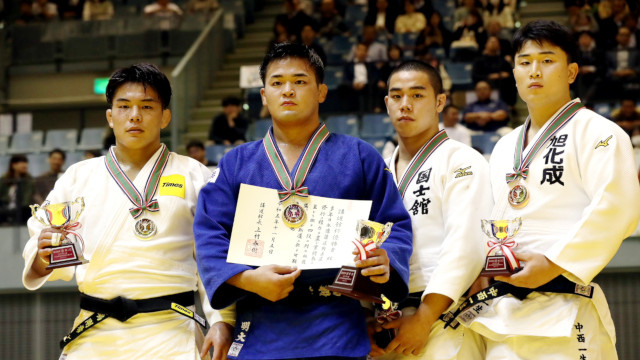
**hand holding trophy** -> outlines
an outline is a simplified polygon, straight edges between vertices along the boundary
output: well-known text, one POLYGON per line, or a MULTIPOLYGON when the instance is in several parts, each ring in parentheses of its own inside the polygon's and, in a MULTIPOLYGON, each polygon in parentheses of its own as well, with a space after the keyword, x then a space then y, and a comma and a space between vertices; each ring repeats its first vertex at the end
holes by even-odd
MULTIPOLYGON (((379 283, 374 282, 368 277, 361 274, 361 268, 357 268, 353 266, 342 266, 332 285, 328 287, 329 290, 360 300, 370 301, 376 303, 384 303, 379 283)), ((356 229, 358 237, 353 243, 358 250, 360 260, 366 260, 368 257, 367 252, 378 248, 389 236, 393 223, 382 224, 367 220, 359 220, 356 229)))
POLYGON ((84 200, 81 196, 74 201, 51 204, 47 201, 41 205, 31 205, 32 216, 45 226, 60 229, 64 232, 64 236, 59 233, 54 233, 51 240, 52 244, 52 251, 50 257, 49 266, 46 267, 47 270, 87 263, 90 262, 83 257, 84 243, 82 237, 76 230, 82 226, 77 220, 84 209, 84 200))
POLYGON ((513 239, 519 230, 522 224, 521 218, 517 218, 513 220, 481 220, 482 230, 490 239, 487 243, 489 248, 485 264, 480 276, 491 277, 499 275, 509 275, 518 271, 522 267, 512 250, 517 244, 513 239))

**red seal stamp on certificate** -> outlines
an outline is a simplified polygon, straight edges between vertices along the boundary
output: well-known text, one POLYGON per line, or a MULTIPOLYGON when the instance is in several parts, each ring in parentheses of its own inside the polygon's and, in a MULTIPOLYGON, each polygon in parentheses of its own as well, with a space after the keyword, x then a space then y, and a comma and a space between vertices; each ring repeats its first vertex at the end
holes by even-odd
POLYGON ((246 241, 245 251, 245 255, 260 258, 262 257, 264 248, 264 242, 260 240, 254 239, 250 239, 246 241))

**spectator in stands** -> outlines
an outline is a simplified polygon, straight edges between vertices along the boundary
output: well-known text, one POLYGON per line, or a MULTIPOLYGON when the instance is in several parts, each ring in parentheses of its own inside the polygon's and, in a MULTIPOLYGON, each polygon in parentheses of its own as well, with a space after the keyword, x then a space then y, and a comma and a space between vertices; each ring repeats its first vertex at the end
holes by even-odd
POLYGON ((400 14, 396 20, 395 27, 395 33, 401 34, 404 33, 416 33, 422 31, 425 27, 427 22, 424 14, 416 11, 415 6, 410 0, 405 0, 404 5, 405 13, 401 15, 400 14))
POLYGON ((577 94, 585 104, 590 104, 595 94, 601 78, 604 73, 605 69, 604 52, 596 46, 595 38, 591 33, 585 31, 578 34, 578 50, 576 56, 576 61, 579 66, 579 75, 576 80, 575 87, 577 94))
POLYGON ((463 0, 462 4, 463 5, 455 9, 453 16, 454 25, 454 29, 456 29, 464 24, 465 20, 469 14, 473 10, 477 11, 481 8, 481 4, 479 0, 463 0))
MULTIPOLYGON (((367 47, 367 54, 366 61, 375 63, 381 66, 384 62, 388 61, 387 52, 387 46, 378 41, 377 40, 377 32, 375 26, 371 25, 364 25, 363 28, 361 43, 365 44, 367 47)), ((356 49, 359 44, 355 44, 352 48, 349 55, 347 56, 348 61, 353 61, 355 57, 356 49)))
POLYGON ((621 102, 621 108, 612 111, 612 118, 619 126, 625 130, 630 137, 633 137, 635 135, 640 135, 640 111, 637 107, 635 98, 628 97, 624 97, 621 102))
POLYGON ((398 10, 400 6, 399 0, 369 0, 368 12, 363 23, 366 25, 373 25, 377 31, 381 33, 392 34, 395 32, 395 25, 398 15, 398 10))
POLYGON ((198 161, 204 165, 208 167, 214 166, 218 165, 216 163, 206 158, 206 150, 204 144, 199 140, 192 140, 186 145, 186 149, 188 153, 188 156, 198 161))
POLYGON ((611 47, 616 45, 616 35, 620 27, 624 25, 624 20, 630 12, 625 0, 601 0, 598 5, 599 31, 600 38, 598 39, 598 43, 605 46, 605 48, 611 47))
POLYGON ((214 118, 211 125, 208 138, 213 144, 232 145, 238 145, 246 142, 245 134, 249 125, 249 120, 245 118, 241 112, 242 101, 238 97, 231 96, 222 99, 223 112, 214 118))
POLYGON ((629 46, 640 50, 640 28, 638 28, 638 18, 639 14, 635 16, 631 14, 627 16, 624 22, 625 26, 629 29, 631 33, 630 35, 629 46))
POLYGON ((15 21, 15 24, 22 25, 33 22, 37 20, 33 12, 33 6, 30 0, 21 0, 19 6, 19 12, 18 16, 15 21))
POLYGON ((296 40, 300 38, 300 33, 304 25, 309 24, 314 24, 315 22, 313 18, 306 13, 303 4, 301 0, 285 0, 285 14, 286 20, 283 21, 287 29, 287 31, 292 38, 292 40, 296 40))
POLYGON ((499 38, 492 36, 487 39, 483 53, 473 64, 472 75, 473 82, 476 83, 482 80, 489 82, 493 88, 498 89, 502 101, 511 106, 515 104, 517 95, 515 91, 515 80, 512 71, 512 67, 501 55, 499 38))
POLYGON ((443 25, 440 13, 435 10, 431 15, 429 20, 425 26, 424 30, 417 37, 415 46, 417 51, 424 49, 444 48, 446 54, 448 54, 452 36, 452 33, 443 25))
POLYGON ((8 170, 0 179, 0 223, 24 224, 30 215, 30 210, 29 205, 33 203, 33 179, 28 172, 28 160, 26 156, 22 155, 14 155, 10 158, 8 170))
POLYGON ((281 15, 275 17, 273 31, 273 36, 268 46, 267 51, 271 49, 277 44, 291 41, 292 37, 289 33, 286 26, 286 17, 281 15))
POLYGON ((585 31, 593 33, 597 33, 599 29, 597 22, 594 16, 591 12, 587 11, 579 11, 573 16, 569 17, 570 28, 574 34, 580 33, 585 31))
POLYGON ((344 35, 349 33, 349 29, 345 23, 343 18, 338 11, 334 0, 321 0, 320 6, 316 19, 319 25, 318 36, 330 39, 334 36, 339 35, 344 35))
MULTIPOLYGON (((367 60, 368 48, 366 43, 362 42, 356 45, 355 57, 353 61, 345 65, 344 69, 343 82, 344 88, 349 89, 350 96, 345 96, 344 99, 349 99, 349 104, 357 105, 357 111, 361 113, 372 112, 375 99, 379 98, 377 90, 378 74, 378 70, 375 64, 367 60), (350 100, 357 99, 357 104, 350 100)), ((376 109, 378 113, 382 109, 378 107, 376 109)))
POLYGON ((512 29, 514 26, 513 14, 510 7, 506 4, 504 0, 489 0, 482 12, 483 18, 483 22, 487 25, 489 21, 494 20, 498 21, 502 28, 512 29))
POLYGON ((442 79, 442 87, 443 91, 447 96, 451 96, 451 91, 452 83, 451 79, 443 63, 436 57, 433 54, 429 53, 427 49, 421 50, 416 50, 415 55, 416 60, 420 60, 428 64, 437 69, 442 79))
POLYGON ((472 9, 464 20, 463 24, 456 29, 453 36, 454 40, 451 45, 451 48, 462 48, 469 49, 469 52, 464 52, 458 51, 458 57, 454 58, 454 60, 461 61, 472 61, 481 47, 486 41, 486 34, 483 25, 483 21, 479 13, 476 9, 472 9), (476 49, 476 51, 471 50, 472 49, 476 49))
POLYGON ((85 160, 102 156, 102 154, 101 150, 95 149, 93 150, 86 150, 84 153, 84 158, 85 160))
POLYGON ((611 95, 615 97, 619 96, 622 89, 630 89, 639 86, 640 62, 640 52, 636 49, 629 46, 631 30, 625 27, 621 27, 618 31, 616 38, 618 45, 613 49, 607 52, 606 56, 607 74, 607 83, 613 92, 611 95))
POLYGON ((464 110, 463 122, 469 130, 491 131, 495 131, 502 127, 506 126, 509 120, 508 115, 508 106, 500 100, 495 100, 491 99, 491 93, 492 89, 489 83, 485 81, 481 81, 476 84, 475 91, 477 97, 477 101, 467 105, 464 110))
POLYGON ((185 7, 185 11, 190 14, 199 13, 211 14, 219 8, 219 4, 218 0, 191 0, 186 3, 185 7))
POLYGON ((169 30, 177 27, 178 26, 183 15, 183 12, 179 6, 169 0, 157 0, 152 4, 146 5, 143 12, 146 17, 153 19, 153 27, 160 30, 169 30))
POLYGON ((42 204, 60 176, 64 173, 63 168, 66 158, 65 152, 59 149, 52 149, 49 153, 48 161, 50 170, 36 177, 34 181, 34 199, 37 204, 42 204))
MULTIPOLYGON (((383 64, 378 73, 378 87, 377 91, 381 94, 387 94, 387 81, 390 74, 393 69, 403 61, 403 51, 401 47, 397 45, 391 45, 389 48, 388 55, 389 61, 383 64)), ((375 101, 376 101, 375 107, 382 109, 386 107, 383 96, 379 96, 375 101)))
POLYGON ((59 13, 61 18, 65 20, 72 20, 81 19, 84 6, 85 0, 58 0, 56 1, 59 13))
POLYGON ((493 36, 497 37, 499 41, 500 45, 500 51, 501 55, 505 60, 511 64, 513 64, 513 57, 512 55, 513 51, 510 39, 503 37, 502 27, 498 21, 492 18, 485 26, 487 38, 493 36))
POLYGON ((302 27, 300 38, 300 43, 314 50, 321 59, 323 64, 327 64, 327 58, 325 53, 321 45, 317 42, 316 37, 317 33, 316 24, 307 24, 302 27))
POLYGON ((459 111, 457 107, 451 104, 445 106, 442 113, 442 121, 439 125, 440 129, 444 129, 449 137, 466 145, 471 147, 471 135, 469 130, 464 126, 459 123, 459 111))
POLYGON ((84 3, 84 7, 82 17, 84 21, 107 20, 112 19, 114 14, 114 10, 113 3, 109 0, 88 0, 84 3))
POLYGON ((37 20, 44 21, 50 21, 58 19, 59 16, 57 4, 53 3, 48 0, 36 0, 32 5, 32 13, 37 20))

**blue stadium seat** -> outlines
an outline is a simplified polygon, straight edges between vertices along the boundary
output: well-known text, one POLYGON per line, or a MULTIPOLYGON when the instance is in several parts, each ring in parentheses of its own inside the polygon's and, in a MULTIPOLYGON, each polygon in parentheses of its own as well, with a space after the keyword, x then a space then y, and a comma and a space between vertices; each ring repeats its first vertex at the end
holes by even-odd
POLYGON ((48 158, 48 154, 44 153, 36 153, 34 154, 27 154, 28 164, 28 170, 31 175, 35 177, 39 176, 49 170, 48 161, 47 163, 48 158))
POLYGON ((459 90, 465 90, 473 88, 472 72, 473 64, 471 63, 459 63, 449 62, 445 63, 445 67, 451 79, 452 83, 452 91, 459 90))
POLYGON ((8 171, 10 160, 11 155, 0 155, 0 173, 4 174, 4 173, 8 171))
MULTIPOLYGON (((7 154, 9 147, 9 136, 7 135, 0 135, 0 155, 4 155, 7 154)), ((2 172, 3 171, 1 167, 0 168, 0 172, 2 172)))
POLYGON ((381 155, 387 140, 388 142, 388 137, 382 136, 370 136, 372 137, 366 136, 368 137, 362 137, 363 141, 364 140, 376 148, 376 149, 381 155))
POLYGON ((8 153, 13 154, 39 152, 42 150, 43 132, 39 130, 35 130, 28 133, 17 133, 12 136, 11 143, 8 153))
POLYGON ((333 90, 337 89, 340 84, 342 80, 343 74, 343 68, 339 66, 327 66, 325 69, 324 82, 327 86, 329 90, 333 90))
POLYGON ((604 117, 611 119, 611 117, 612 107, 610 103, 605 102, 603 103, 595 103, 594 106, 594 111, 604 117))
POLYGON ((388 115, 383 113, 378 114, 365 114, 362 118, 362 122, 360 135, 364 138, 367 137, 385 137, 390 136, 394 133, 394 129, 391 121, 388 115))
POLYGON ((66 158, 64 166, 66 168, 80 161, 85 160, 85 158, 84 151, 80 150, 76 150, 74 151, 70 151, 66 152, 66 158))
POLYGON ((475 134, 471 136, 472 146, 478 150, 480 150, 484 154, 491 154, 495 145, 501 137, 495 132, 484 132, 486 133, 475 134))
POLYGON ((393 43, 394 43, 400 46, 401 48, 406 49, 413 49, 415 46, 416 41, 419 34, 418 32, 414 33, 395 33, 393 36, 393 43))
POLYGON ((83 128, 81 132, 80 140, 77 147, 75 147, 79 150, 88 150, 101 149, 103 146, 103 140, 105 136, 105 127, 89 127, 87 128, 83 128))
POLYGON ((206 155, 207 159, 217 164, 219 163, 222 158, 227 152, 233 148, 233 146, 219 145, 213 145, 211 146, 207 146, 205 150, 206 150, 206 155))
POLYGON ((77 129, 61 129, 57 130, 51 130, 47 131, 44 145, 42 149, 44 151, 49 151, 56 148, 66 151, 75 150, 77 146, 77 139, 78 133, 77 129))
POLYGON ((349 22, 364 21, 365 18, 367 14, 367 10, 365 6, 355 5, 350 5, 346 8, 345 15, 345 19, 344 17, 345 22, 349 22))
POLYGON ((359 135, 358 117, 355 115, 336 115, 336 116, 328 116, 325 122, 328 129, 332 132, 344 134, 353 136, 358 137, 359 135))
POLYGON ((271 119, 262 119, 255 121, 251 126, 251 131, 250 129, 251 136, 251 140, 259 140, 263 139, 267 132, 270 127, 271 127, 272 123, 271 119))
POLYGON ((344 54, 350 52, 353 45, 357 43, 357 38, 354 36, 337 35, 333 37, 331 44, 331 48, 329 50, 330 53, 337 53, 344 54))

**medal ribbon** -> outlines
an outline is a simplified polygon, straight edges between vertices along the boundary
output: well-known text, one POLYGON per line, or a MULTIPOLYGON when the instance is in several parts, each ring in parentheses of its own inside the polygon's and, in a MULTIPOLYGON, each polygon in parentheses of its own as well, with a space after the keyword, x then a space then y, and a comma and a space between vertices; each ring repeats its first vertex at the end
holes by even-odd
POLYGON ((285 190, 277 191, 281 203, 293 196, 308 197, 309 195, 308 187, 302 186, 307 176, 323 142, 327 139, 330 134, 325 125, 321 124, 311 137, 302 153, 302 157, 294 177, 294 181, 291 180, 285 164, 276 146, 272 128, 267 133, 263 142, 267 156, 275 172, 280 183, 285 190))
POLYGON ((519 267, 519 263, 513 252, 511 248, 518 246, 515 241, 510 239, 508 240, 500 240, 496 241, 490 240, 486 243, 489 247, 488 253, 491 254, 493 250, 499 248, 502 252, 511 266, 512 269, 515 269, 519 267))
POLYGON ((506 173, 506 180, 508 184, 516 180, 521 176, 524 180, 528 176, 530 163, 537 153, 549 139, 555 135, 564 125, 569 122, 572 118, 584 105, 579 102, 572 101, 562 109, 556 117, 552 119, 547 127, 533 145, 528 154, 523 157, 524 145, 526 137, 526 133, 531 121, 530 116, 526 119, 525 123, 522 127, 517 139, 514 157, 514 173, 506 173))
POLYGON ((167 165, 170 153, 165 145, 162 143, 162 149, 150 173, 145 185, 144 192, 145 196, 143 197, 124 172, 119 165, 114 154, 114 147, 110 148, 109 152, 105 158, 105 162, 108 172, 123 192, 135 206, 128 210, 135 220, 146 210, 151 212, 155 212, 159 211, 159 205, 156 199, 152 199, 159 185, 161 175, 167 165))
POLYGON ((402 197, 404 198, 406 192, 409 184, 417 172, 436 149, 449 138, 444 130, 440 130, 435 136, 420 149, 416 156, 412 159, 407 168, 408 169, 400 180, 398 187, 402 197))

